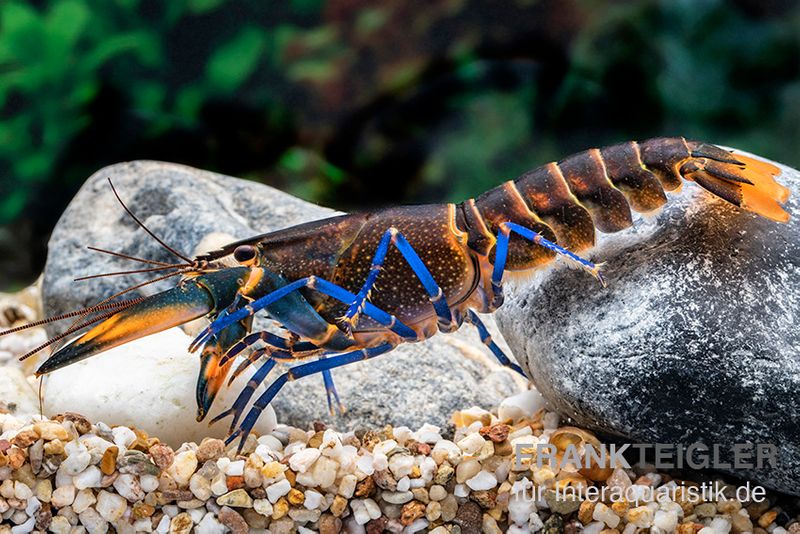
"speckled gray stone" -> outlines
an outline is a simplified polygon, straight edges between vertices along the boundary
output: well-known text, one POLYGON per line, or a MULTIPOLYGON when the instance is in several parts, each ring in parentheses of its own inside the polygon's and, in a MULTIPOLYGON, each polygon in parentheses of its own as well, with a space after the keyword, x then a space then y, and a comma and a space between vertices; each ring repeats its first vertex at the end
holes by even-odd
POLYGON ((739 210, 709 196, 693 184, 687 184, 658 215, 635 221, 635 227, 615 235, 603 235, 590 257, 604 263, 608 287, 603 289, 587 274, 560 266, 539 274, 527 283, 506 289, 506 303, 497 316, 502 333, 542 394, 563 414, 588 427, 635 442, 656 443, 772 443, 780 449, 780 468, 753 471, 733 470, 735 474, 792 494, 800 494, 800 217, 800 172, 783 166, 780 180, 794 192, 786 208, 793 217, 788 224, 779 224, 739 210))
MULTIPOLYGON (((145 161, 114 165, 99 171, 89 179, 66 210, 52 234, 43 285, 44 312, 54 314, 93 304, 99 299, 134 284, 152 278, 152 274, 72 282, 76 276, 141 267, 136 264, 87 250, 87 244, 164 262, 175 259, 138 228, 117 203, 105 179, 110 176, 123 199, 156 234, 185 254, 194 254, 208 234, 221 233, 239 239, 331 215, 336 212, 303 201, 264 185, 173 164, 145 161)), ((382 357, 333 371, 337 388, 349 412, 333 420, 328 415, 322 379, 316 375, 285 386, 274 403, 279 422, 305 427, 315 420, 335 421, 338 429, 360 426, 407 425, 416 427, 426 422, 446 425, 453 410, 475 405, 492 408, 503 398, 520 390, 523 381, 494 362, 469 326, 454 335, 439 335, 425 343, 403 346, 382 357)), ((165 281, 145 289, 147 293, 170 288, 174 281, 165 281)), ((224 408, 215 405, 212 416, 224 408)))

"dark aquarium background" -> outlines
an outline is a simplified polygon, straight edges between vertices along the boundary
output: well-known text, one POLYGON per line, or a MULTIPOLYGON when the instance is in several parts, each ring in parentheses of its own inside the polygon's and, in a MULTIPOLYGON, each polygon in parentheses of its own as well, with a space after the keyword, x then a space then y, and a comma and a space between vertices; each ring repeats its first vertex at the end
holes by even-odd
POLYGON ((392 204, 462 200, 546 162, 589 147, 660 135, 682 135, 740 148, 800 167, 800 3, 788 0, 664 0, 660 1, 500 0, 290 0, 271 2, 260 0, 60 0, 35 2, 3 0, 0 5, 0 290, 13 290, 33 281, 43 267, 48 235, 70 198, 90 174, 109 163, 142 158, 172 161, 267 183, 311 201, 348 211, 392 204))

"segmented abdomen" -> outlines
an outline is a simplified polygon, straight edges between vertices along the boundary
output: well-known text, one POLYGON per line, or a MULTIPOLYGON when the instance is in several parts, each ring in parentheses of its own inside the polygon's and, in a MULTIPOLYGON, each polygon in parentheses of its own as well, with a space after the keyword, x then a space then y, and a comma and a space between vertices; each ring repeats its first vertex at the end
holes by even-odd
MULTIPOLYGON (((501 224, 508 221, 522 224, 575 252, 592 247, 595 241, 595 228, 606 233, 619 231, 632 225, 632 211, 647 212, 660 208, 667 200, 665 192, 679 188, 683 179, 693 180, 712 193, 736 205, 777 220, 785 220, 789 217, 778 205, 788 199, 788 190, 771 178, 781 173, 778 168, 722 149, 713 145, 677 138, 656 138, 639 143, 632 141, 599 149, 592 149, 572 155, 558 162, 542 166, 460 205, 463 222, 469 231, 469 247, 479 254, 490 255, 501 224)), ((551 260, 553 252, 518 238, 510 241, 508 270, 527 269, 551 260)))

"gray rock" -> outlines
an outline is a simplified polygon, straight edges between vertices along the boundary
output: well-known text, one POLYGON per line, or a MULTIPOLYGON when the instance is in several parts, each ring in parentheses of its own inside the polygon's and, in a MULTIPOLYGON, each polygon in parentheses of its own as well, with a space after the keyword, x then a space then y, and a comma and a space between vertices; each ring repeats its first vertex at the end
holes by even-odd
MULTIPOLYGON (((310 204, 264 185, 173 164, 143 161, 113 165, 96 173, 84 185, 61 218, 52 235, 43 284, 44 312, 54 314, 93 304, 101 298, 153 277, 153 273, 73 282, 73 278, 82 275, 139 268, 137 264, 87 250, 88 245, 162 261, 176 260, 128 218, 114 197, 105 178, 110 176, 121 196, 153 232, 186 255, 195 253, 209 235, 222 233, 238 239, 333 215, 333 210, 310 204)), ((322 379, 318 375, 287 385, 273 404, 281 422, 305 427, 315 420, 335 421, 337 429, 360 426, 407 425, 415 427, 427 422, 446 425, 453 410, 476 404, 485 407, 496 406, 501 399, 520 390, 523 385, 520 379, 495 363, 479 342, 477 333, 465 326, 462 332, 448 336, 440 335, 425 343, 403 346, 380 358, 333 371, 338 391, 349 412, 332 420, 328 415, 322 379)), ((147 294, 172 287, 174 278, 142 289, 147 294)), ((212 415, 223 407, 215 406, 212 415)))
POLYGON ((731 473, 792 494, 800 494, 800 207, 800 172, 783 166, 780 181, 795 192, 786 209, 794 216, 785 226, 733 208, 689 184, 657 215, 636 221, 635 227, 615 235, 603 235, 592 256, 595 261, 607 262, 605 271, 609 287, 604 289, 585 273, 560 266, 536 276, 525 286, 509 287, 497 319, 505 338, 542 393, 559 412, 592 429, 639 443, 770 443, 780 448, 779 469, 735 470, 731 473))

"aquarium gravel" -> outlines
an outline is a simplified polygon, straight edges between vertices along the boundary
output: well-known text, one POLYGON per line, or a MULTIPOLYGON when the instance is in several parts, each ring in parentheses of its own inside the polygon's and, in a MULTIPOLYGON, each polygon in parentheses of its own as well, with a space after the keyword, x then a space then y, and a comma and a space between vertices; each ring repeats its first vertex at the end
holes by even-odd
POLYGON ((727 499, 708 502, 685 491, 698 482, 675 479, 646 465, 630 469, 541 465, 528 461, 515 465, 516 446, 550 442, 601 445, 589 431, 560 425, 557 414, 540 409, 529 415, 515 405, 506 405, 493 412, 473 407, 453 414, 453 425, 446 430, 429 424, 415 430, 405 427, 338 432, 319 423, 307 430, 281 425, 269 435, 248 438, 241 455, 218 438, 183 444, 177 450, 134 428, 108 426, 69 412, 49 420, 22 421, 10 413, 0 414, 0 534, 44 531, 60 533, 99 532, 221 533, 226 532, 414 533, 582 532, 596 534, 651 532, 800 534, 800 524, 774 504, 775 495, 760 503, 733 499, 733 486, 722 486, 727 499), (569 487, 633 488, 641 502, 556 498, 556 491, 569 487), (647 493, 648 487, 672 490, 647 493))

